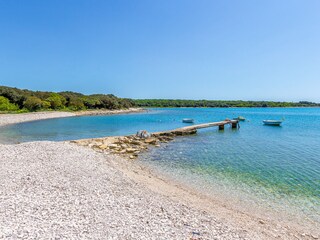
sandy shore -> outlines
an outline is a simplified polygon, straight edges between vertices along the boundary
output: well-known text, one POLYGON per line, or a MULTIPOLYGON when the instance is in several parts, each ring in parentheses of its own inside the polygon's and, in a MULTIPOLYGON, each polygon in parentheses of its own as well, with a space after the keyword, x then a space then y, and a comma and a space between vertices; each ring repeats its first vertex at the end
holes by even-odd
MULTIPOLYGON (((259 219, 245 212, 238 211, 222 202, 208 198, 187 188, 155 174, 150 170, 137 162, 128 160, 111 154, 95 152, 91 149, 67 142, 33 142, 13 145, 0 145, 0 239, 50 239, 54 238, 65 239, 318 239, 320 230, 314 229, 306 232, 298 227, 287 226, 285 222, 273 221, 269 219, 259 219)), ((39 115, 27 114, 20 121, 26 121, 49 118, 57 115, 37 113, 39 115)), ((18 115, 1 115, 0 123, 8 124, 18 122, 18 115), (2 116, 7 116, 7 121, 1 121, 2 116)))
POLYGON ((145 111, 144 109, 140 108, 129 108, 131 109, 119 110, 92 110, 73 112, 35 112, 31 113, 13 114, 0 114, 0 126, 1 126, 23 122, 25 122, 39 120, 68 117, 80 116, 101 115, 125 114, 132 113, 136 113, 145 111))

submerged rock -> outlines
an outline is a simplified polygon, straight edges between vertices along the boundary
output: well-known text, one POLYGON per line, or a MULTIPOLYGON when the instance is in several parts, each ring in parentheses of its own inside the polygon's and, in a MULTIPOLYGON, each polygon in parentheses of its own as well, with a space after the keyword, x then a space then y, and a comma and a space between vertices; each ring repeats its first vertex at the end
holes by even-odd
POLYGON ((145 143, 152 144, 156 144, 157 140, 156 138, 147 138, 149 139, 145 139, 145 143))

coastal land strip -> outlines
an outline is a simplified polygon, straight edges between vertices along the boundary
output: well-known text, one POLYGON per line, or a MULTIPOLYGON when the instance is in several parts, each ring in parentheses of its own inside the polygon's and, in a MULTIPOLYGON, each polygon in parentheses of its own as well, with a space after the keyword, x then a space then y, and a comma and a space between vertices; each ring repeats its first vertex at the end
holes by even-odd
POLYGON ((110 110, 102 110, 104 109, 96 110, 89 110, 73 112, 56 111, 38 112, 24 113, 4 114, 0 114, 0 127, 6 125, 19 123, 24 122, 40 120, 69 117, 83 116, 106 115, 113 115, 124 114, 137 113, 147 111, 146 109, 140 108, 128 108, 130 109, 110 110))
MULTIPOLYGON (((247 213, 236 210, 224 202, 219 200, 219 196, 215 199, 210 199, 203 195, 188 188, 156 174, 145 166, 120 155, 116 155, 110 151, 98 151, 70 142, 45 142, 33 142, 10 145, 0 145, 0 175, 1 179, 0 190, 0 239, 46 238, 111 239, 316 239, 320 237, 318 228, 312 226, 308 229, 304 229, 271 219, 260 219, 247 213)), ((30 114, 23 114, 23 118, 16 114, 8 115, 0 115, 0 125, 57 117, 60 113, 47 112, 40 115, 30 114)), ((105 138, 106 144, 113 144, 118 138, 105 138)), ((64 118, 74 115, 59 115, 64 118)))

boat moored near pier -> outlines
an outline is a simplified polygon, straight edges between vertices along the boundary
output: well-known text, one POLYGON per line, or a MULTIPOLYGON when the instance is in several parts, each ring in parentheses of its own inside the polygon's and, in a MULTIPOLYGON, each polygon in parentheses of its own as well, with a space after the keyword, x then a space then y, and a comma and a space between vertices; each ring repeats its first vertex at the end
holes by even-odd
POLYGON ((282 124, 283 120, 263 120, 263 123, 266 125, 276 126, 280 126, 282 124))
POLYGON ((186 118, 181 121, 184 123, 194 123, 194 119, 188 118, 186 118))

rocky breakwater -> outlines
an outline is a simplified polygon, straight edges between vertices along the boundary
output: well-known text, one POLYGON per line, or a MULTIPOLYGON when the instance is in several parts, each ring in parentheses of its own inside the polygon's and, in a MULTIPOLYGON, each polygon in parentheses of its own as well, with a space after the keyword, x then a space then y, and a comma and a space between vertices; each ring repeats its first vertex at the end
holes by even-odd
POLYGON ((151 147, 160 147, 162 143, 167 143, 173 140, 177 136, 181 136, 195 134, 196 130, 190 131, 172 131, 160 132, 151 134, 146 131, 140 131, 135 135, 126 136, 118 137, 110 137, 91 139, 76 140, 71 142, 75 143, 79 145, 89 147, 96 151, 114 154, 121 155, 129 159, 136 159, 140 153, 147 151, 151 147))

